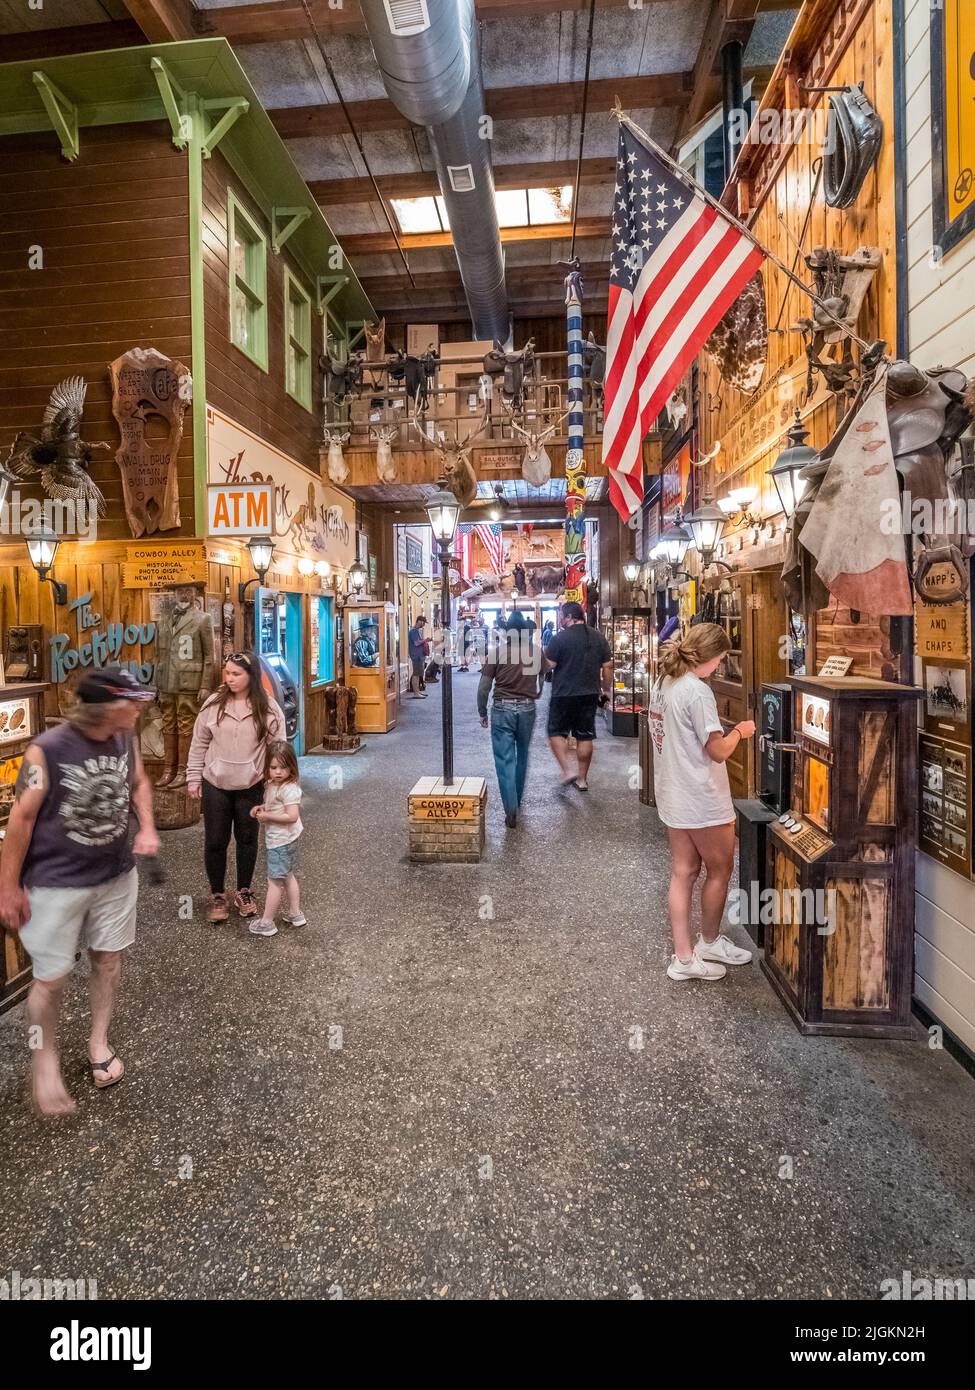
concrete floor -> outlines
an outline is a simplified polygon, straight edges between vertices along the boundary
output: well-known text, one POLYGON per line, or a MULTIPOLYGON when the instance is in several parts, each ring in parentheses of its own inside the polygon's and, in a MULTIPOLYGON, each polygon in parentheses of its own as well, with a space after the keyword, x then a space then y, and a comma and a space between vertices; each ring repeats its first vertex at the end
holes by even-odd
POLYGON ((439 696, 403 703, 400 727, 350 759, 304 759, 304 903, 310 925, 260 941, 236 924, 208 927, 199 829, 166 835, 167 885, 145 890, 114 1039, 129 1071, 119 1088, 96 1095, 84 1075, 86 1000, 81 971, 70 989, 62 1048, 79 1119, 45 1126, 27 1108, 22 1008, 0 1019, 0 1116, 3 1122, 0 1276, 95 1278, 100 1298, 876 1298, 883 1278, 975 1276, 975 1082, 948 1055, 925 1044, 801 1038, 754 963, 713 986, 667 980, 666 852, 655 816, 632 791, 636 741, 600 738, 589 797, 560 803, 540 720, 522 827, 505 831, 490 760, 489 736, 475 721, 475 675, 456 675, 457 773, 489 776, 489 846, 481 866, 412 867, 405 859, 405 797, 417 776, 440 771, 439 696), (179 894, 194 894, 196 919, 179 920, 179 894))

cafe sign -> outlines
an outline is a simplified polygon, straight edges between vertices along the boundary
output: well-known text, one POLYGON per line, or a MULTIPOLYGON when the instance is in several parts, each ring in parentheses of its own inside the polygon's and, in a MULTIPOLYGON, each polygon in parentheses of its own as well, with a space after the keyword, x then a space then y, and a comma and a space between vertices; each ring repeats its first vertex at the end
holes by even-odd
MULTIPOLYGON (((346 570, 355 560, 354 506, 351 500, 331 484, 210 406, 207 407, 207 452, 209 489, 240 489, 262 484, 271 488, 270 527, 262 528, 275 539, 275 552, 328 563, 337 570, 346 570)), ((230 535, 228 530, 214 530, 212 514, 209 535, 230 535)), ((257 526, 246 534, 257 533, 257 526)))

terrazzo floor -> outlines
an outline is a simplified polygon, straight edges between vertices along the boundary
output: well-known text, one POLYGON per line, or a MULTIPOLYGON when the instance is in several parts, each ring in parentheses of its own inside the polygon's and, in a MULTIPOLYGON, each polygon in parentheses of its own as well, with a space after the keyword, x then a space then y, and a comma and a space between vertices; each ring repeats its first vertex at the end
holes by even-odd
POLYGON ((541 709, 522 824, 506 831, 491 767, 489 734, 476 723, 474 673, 455 677, 456 773, 489 777, 488 850, 480 866, 411 866, 406 859, 405 797, 417 776, 440 771, 440 697, 403 702, 399 727, 349 759, 305 758, 304 906, 310 925, 257 940, 238 924, 208 926, 199 828, 165 835, 166 885, 145 890, 113 1039, 129 1070, 117 1089, 95 1094, 84 1074, 86 997, 82 966, 69 989, 62 1039, 66 1078, 80 1105, 77 1120, 45 1125, 27 1107, 23 1007, 0 1018, 1 1186, 0 1275, 94 1279, 99 1298, 397 1298, 410 1299, 875 1298, 887 1277, 975 1277, 975 1082, 947 1053, 916 1043, 801 1038, 754 962, 715 986, 667 980, 666 849, 654 812, 637 801, 635 741, 600 737, 589 795, 558 799, 541 709))

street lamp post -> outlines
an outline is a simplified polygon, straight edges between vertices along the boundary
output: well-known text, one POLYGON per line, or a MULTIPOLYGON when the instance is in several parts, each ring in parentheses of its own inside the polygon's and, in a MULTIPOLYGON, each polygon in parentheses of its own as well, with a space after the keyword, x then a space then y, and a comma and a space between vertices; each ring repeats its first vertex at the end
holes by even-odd
POLYGON ((441 628, 444 647, 442 671, 442 724, 443 780, 446 788, 453 782, 453 742, 452 719, 451 610, 448 563, 461 506, 452 493, 442 489, 429 498, 425 507, 437 543, 441 574, 441 628))

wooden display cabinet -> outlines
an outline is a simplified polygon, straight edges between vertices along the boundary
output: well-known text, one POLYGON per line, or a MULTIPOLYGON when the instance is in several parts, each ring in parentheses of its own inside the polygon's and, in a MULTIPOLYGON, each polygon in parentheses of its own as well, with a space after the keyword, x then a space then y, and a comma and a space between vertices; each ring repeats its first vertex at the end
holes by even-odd
MULTIPOLYGON (((744 720, 759 722, 760 689, 764 683, 784 680, 788 669, 785 638, 788 630, 788 616, 778 570, 735 571, 704 582, 704 591, 713 594, 716 607, 715 621, 726 630, 732 647, 710 681, 720 717, 726 729, 744 720)), ((758 739, 742 740, 726 765, 733 798, 755 798, 759 784, 758 739)))
POLYGON ((792 810, 769 825, 767 883, 775 889, 772 922, 766 924, 763 968, 802 1033, 899 1038, 913 1037, 911 1014, 914 920, 914 851, 917 781, 917 704, 921 690, 864 678, 792 677, 794 743, 792 810))
MULTIPOLYGON (((31 739, 44 730, 43 702, 47 684, 43 682, 8 683, 0 688, 0 839, 4 834, 14 798, 14 787, 24 753, 31 739)), ((0 1013, 22 998, 30 983, 31 976, 29 959, 20 942, 18 934, 0 930, 0 1013)))
POLYGON ((380 602, 349 602, 344 609, 346 684, 357 690, 356 727, 362 733, 384 733, 395 727, 397 720, 398 696, 398 612, 394 604, 380 602))

